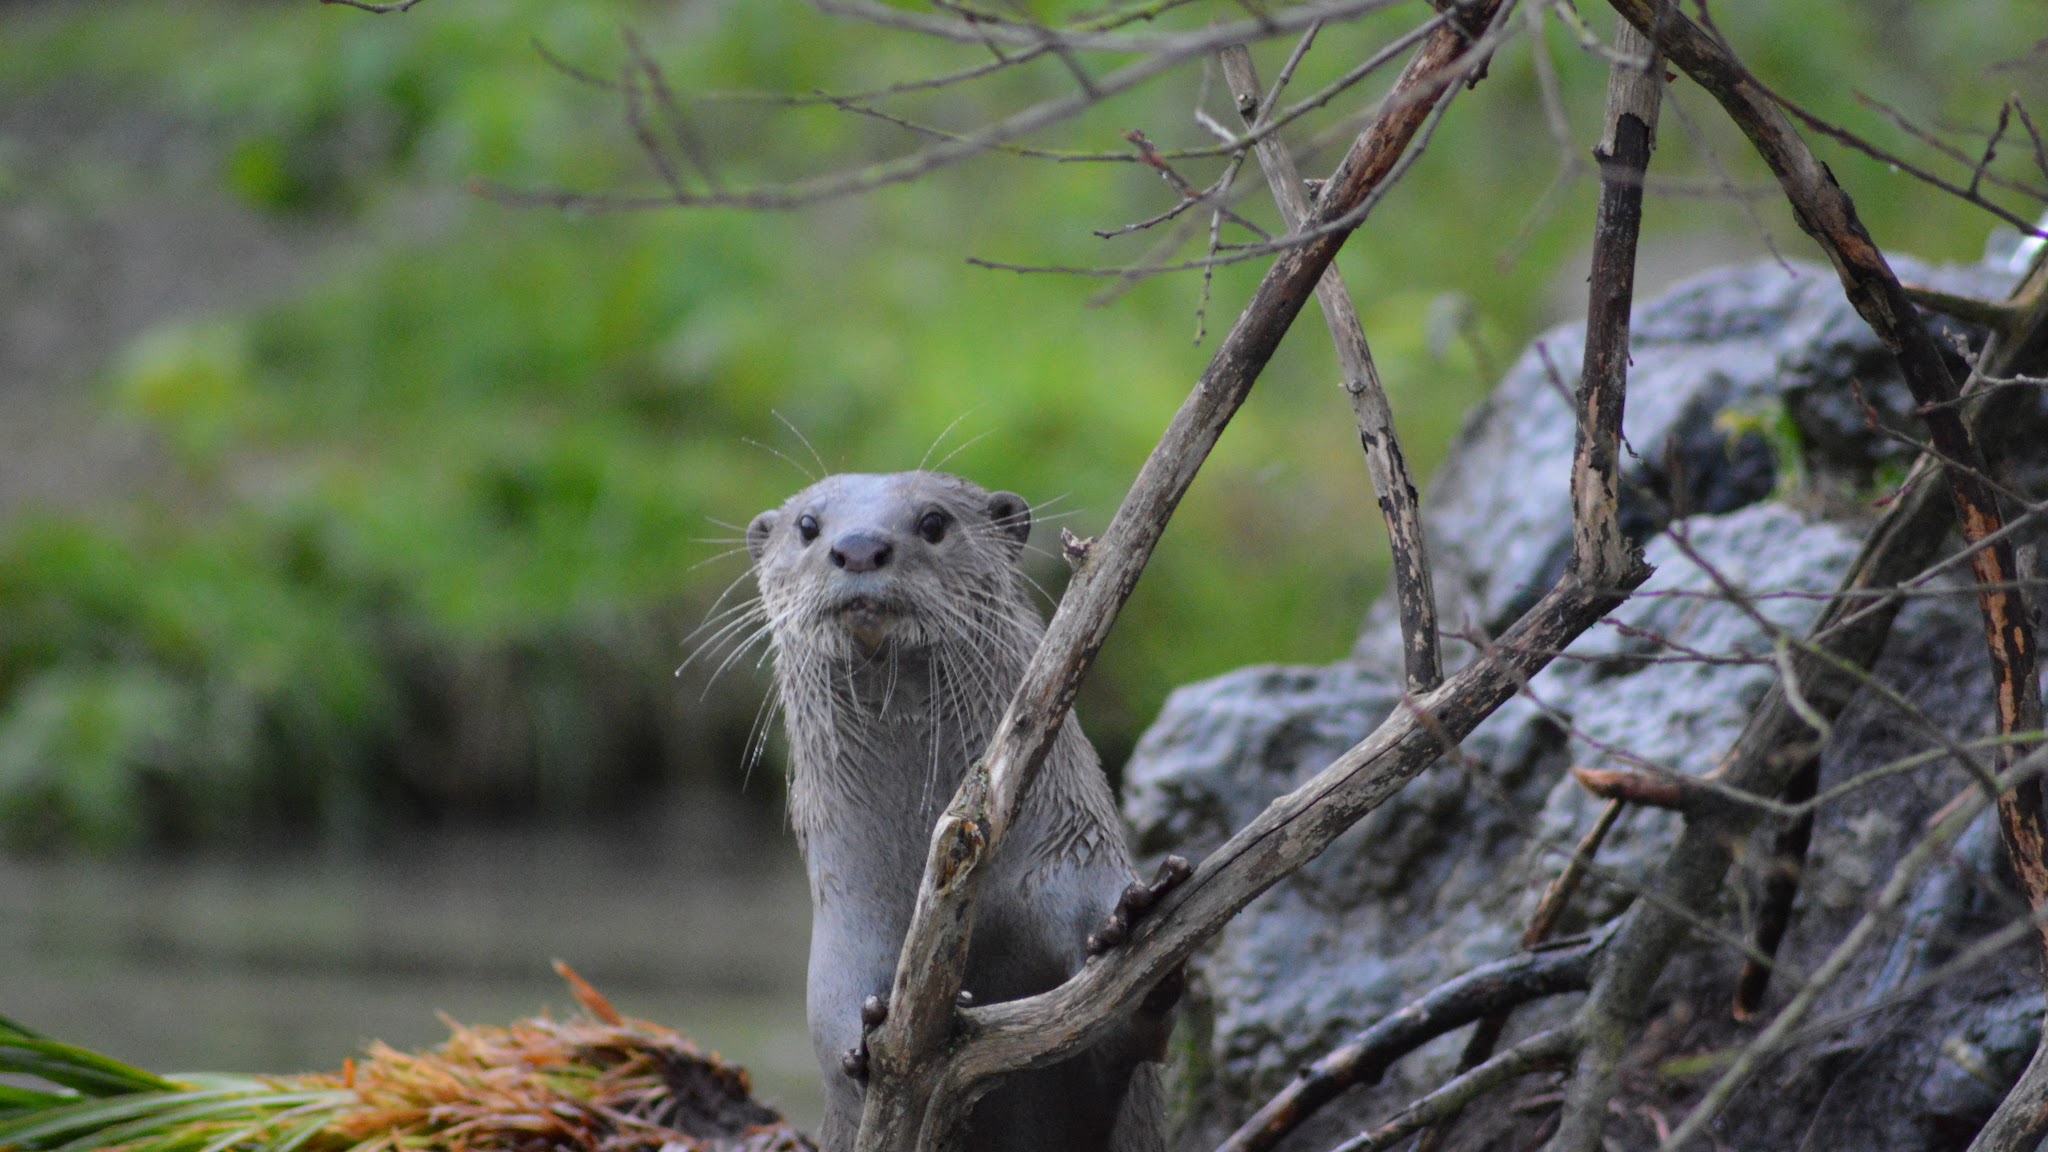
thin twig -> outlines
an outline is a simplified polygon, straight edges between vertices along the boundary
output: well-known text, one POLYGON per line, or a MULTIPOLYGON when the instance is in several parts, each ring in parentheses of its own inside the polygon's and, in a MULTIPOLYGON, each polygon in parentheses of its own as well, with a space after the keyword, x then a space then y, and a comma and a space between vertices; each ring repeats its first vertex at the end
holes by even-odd
MULTIPOLYGON (((1102 98, 1120 94, 1226 45, 1296 33, 1319 21, 1354 18, 1390 6, 1398 0, 1322 0, 1288 9, 1267 22, 1250 21, 1162 37, 1111 37, 1127 46, 1114 51, 1148 52, 1144 57, 1095 81, 1096 97, 1081 93, 1035 104, 972 133, 941 141, 893 160, 780 184, 679 196, 598 195, 563 189, 516 189, 486 181, 476 184, 480 193, 511 204, 545 206, 589 212, 627 211, 670 206, 717 207, 780 211, 864 193, 920 177, 991 150, 1010 141, 1072 119, 1099 105, 1102 98)), ((957 32, 951 20, 939 25, 957 32)), ((906 15, 875 5, 883 13, 906 15)))
MULTIPOLYGON (((1797 135, 1779 106, 1760 97, 1762 86, 1722 45, 1669 5, 1653 0, 1610 0, 1610 4, 1718 101, 1768 161, 1804 229, 1827 249, 1853 305, 1898 359, 1909 386, 1922 403, 1945 400, 1958 392, 1938 347, 1838 185, 1797 135)), ((1645 1010, 1651 985, 1687 929, 1643 904, 1628 915, 1611 964, 1579 1012, 1585 1039, 1553 1152, 1593 1152, 1598 1148, 1623 1046, 1645 1010)), ((1788 734, 1804 725, 1780 685, 1768 696, 1725 763, 1726 783, 1763 794, 1779 793, 1805 760, 1783 754, 1788 734)), ((1664 890, 1687 907, 1704 907, 1718 892, 1729 864, 1728 843, 1750 822, 1746 812, 1689 820, 1660 875, 1664 890)), ((2008 631, 2026 625, 2016 619, 2015 596, 1986 587, 2012 582, 2010 545, 1977 550, 1971 558, 1993 650, 2003 715, 2026 694, 2015 675, 2022 665, 2031 673, 2031 635, 2008 631), (2016 652, 2006 636, 2026 636, 2027 647, 2016 652)), ((1872 580, 1931 551, 1943 510, 1921 491, 1900 501, 1894 512, 1911 503, 1913 516, 1888 516, 1851 573, 1850 584, 1869 588, 1872 580)), ((1950 471, 1948 480, 1967 542, 1975 542, 2004 530, 1995 504, 1980 483, 1950 471)), ((1808 704, 1832 719, 1857 683, 1820 660, 1801 659, 1800 683, 1808 704)), ((1897 609, 1879 609, 1851 631, 1838 632, 1828 649, 1859 669, 1871 663, 1897 609)), ((1945 455, 1981 470, 1982 459, 1962 421, 1929 414, 1930 437, 1945 455)), ((1822 627, 1836 625, 1841 612, 1824 612, 1822 627)))
MULTIPOLYGON (((1899 861, 1873 905, 1834 948, 1812 978, 1756 1039, 1749 1043, 1674 1132, 1659 1146, 1659 1152, 1676 1152, 1697 1137, 1766 1056, 1777 1050, 1875 933, 1912 891, 1920 874, 1944 854, 1948 847, 1987 806, 1982 793, 1973 787, 1966 794, 1968 799, 1955 806, 1946 819, 1899 861)), ((2015 765, 2011 774, 2036 774, 2048 765, 2048 752, 2038 752, 2015 765)))
MULTIPOLYGON (((1443 673, 1436 599, 1416 488, 1396 434, 1392 412, 1356 309, 1339 271, 1333 265, 1318 284, 1317 295, 1344 377, 1344 389, 1351 403, 1370 478, 1387 529, 1402 634, 1407 691, 1413 695, 1428 691, 1441 682, 1443 673)), ((1257 155, 1288 232, 1300 231, 1310 207, 1298 168, 1283 140, 1268 134, 1257 144, 1257 155)), ((1221 52, 1222 66, 1239 114, 1248 130, 1257 130, 1266 107, 1250 53, 1240 45, 1221 52)))
POLYGON ((1482 966, 1445 983, 1358 1033, 1355 1037, 1302 1070, 1301 1074, 1219 1145, 1216 1152, 1266 1152, 1327 1103, 1354 1086, 1376 1084, 1396 1060, 1430 1040, 1489 1015, 1539 999, 1586 990, 1594 964, 1612 934, 1604 929, 1581 943, 1537 952, 1525 952, 1482 966))
MULTIPOLYGON (((1520 940, 1524 950, 1535 949, 1548 942, 1586 875, 1592 870, 1598 850, 1626 807, 1626 801, 1611 800, 1579 843, 1564 868, 1545 889, 1520 940)), ((1491 1058, 1511 1019, 1516 1003, 1491 1013, 1478 1022, 1460 1054, 1457 1070, 1461 1074, 1481 1065, 1491 1058)), ((1413 1152, 1435 1152, 1450 1135, 1460 1115, 1454 1112, 1420 1134, 1413 1152)), ((1606 939, 1616 925, 1610 923, 1601 930, 1601 939, 1606 939)))
POLYGON ((1567 1063, 1578 1040, 1568 1027, 1540 1033, 1446 1083, 1443 1087, 1412 1104, 1381 1125, 1337 1146, 1332 1152, 1376 1152, 1388 1148, 1423 1127, 1437 1123, 1461 1110, 1485 1093, 1528 1074, 1567 1063))

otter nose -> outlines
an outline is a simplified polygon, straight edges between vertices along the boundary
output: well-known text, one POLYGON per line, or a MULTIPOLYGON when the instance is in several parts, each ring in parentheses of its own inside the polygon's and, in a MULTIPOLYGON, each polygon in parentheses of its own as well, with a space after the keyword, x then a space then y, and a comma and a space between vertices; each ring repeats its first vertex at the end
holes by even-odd
POLYGON ((830 552, 831 562, 837 567, 855 573, 870 572, 886 565, 892 556, 893 546, 887 541, 865 533, 849 533, 836 541, 830 552))

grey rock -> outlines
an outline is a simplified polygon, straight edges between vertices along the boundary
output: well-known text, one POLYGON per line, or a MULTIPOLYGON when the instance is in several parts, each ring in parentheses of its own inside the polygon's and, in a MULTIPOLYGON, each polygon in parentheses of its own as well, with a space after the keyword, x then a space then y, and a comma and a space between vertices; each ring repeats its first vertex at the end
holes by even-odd
MULTIPOLYGON (((1708 274, 1637 310, 1626 431, 1631 449, 1623 516, 1657 570, 1638 594, 1575 644, 1441 762, 1339 839, 1321 858, 1259 898, 1195 961, 1182 1071, 1186 1147, 1203 1146, 1244 1118, 1305 1063, 1439 982, 1512 950, 1540 891, 1605 805, 1580 791, 1565 769, 1645 761, 1694 776, 1711 770, 1775 679, 1774 644, 1805 631, 1853 558, 1871 521, 1881 465, 1908 450, 1881 429, 1915 430, 1902 380, 1825 269, 1768 264, 1708 274)), ((1736 1147, 1961 1147, 2026 1062, 2039 1031, 2042 997, 2025 947, 1949 976, 1943 966, 2008 915, 1995 831, 1984 825, 1920 885, 1897 938, 1863 956, 1821 1002, 1817 1018, 1843 1020, 1793 1047, 1726 1113, 1718 1135, 1736 1147)), ((1327 667, 1252 667, 1176 692, 1128 765, 1126 807, 1144 852, 1200 856, 1373 729, 1399 703, 1400 644, 1391 596, 1373 605, 1350 659, 1327 667)), ((1426 527, 1453 667, 1511 624, 1560 573, 1569 549, 1568 475, 1576 427, 1567 400, 1582 352, 1580 332, 1561 328, 1536 341, 1471 418, 1425 499, 1426 527)), ((1901 614, 1876 676, 1918 705, 1914 716, 1864 694, 1835 724, 1821 764, 1824 789, 1929 746, 1928 728, 1971 739, 1989 731, 1991 694, 1979 623, 1965 573, 1943 575, 1901 614)), ((1818 966, 1926 820, 1968 777, 1944 765, 1882 777, 1823 807, 1783 961, 1796 973, 1818 966)), ((1678 1055, 1743 1039, 1724 1009, 1741 957, 1707 941, 1675 961, 1657 994, 1659 1043, 1678 1055)), ((1678 825, 1672 814, 1632 809, 1613 830, 1564 930, 1576 930, 1620 912, 1667 852, 1678 825)), ((1442 1081, 1463 1042, 1453 1035, 1398 1064, 1382 1087, 1346 1096, 1288 1145, 1315 1148, 1442 1081)), ((1728 934, 1746 933, 1770 829, 1748 846, 1723 913, 1728 934)), ((1904 278, 1989 296, 2009 288, 2012 274, 1984 268, 1934 269, 1900 263, 1904 278)), ((1568 997, 1519 1012, 1514 1035, 1564 1019, 1576 1002, 1568 997)), ((1492 1129, 1475 1119, 1460 1130, 1458 1146, 1483 1147, 1492 1129)), ((1663 1097, 1680 1105, 1701 1086, 1674 1082, 1663 1097)), ((1651 1131, 1616 1123, 1622 1147, 1651 1131)), ((1946 328, 1958 349, 1982 336, 1946 328)))

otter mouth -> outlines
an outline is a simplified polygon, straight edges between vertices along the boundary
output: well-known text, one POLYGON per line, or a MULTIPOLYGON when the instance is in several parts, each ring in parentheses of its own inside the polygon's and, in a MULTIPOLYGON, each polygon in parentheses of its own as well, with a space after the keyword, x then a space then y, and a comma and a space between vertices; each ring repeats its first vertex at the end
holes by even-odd
POLYGON ((852 593, 838 599, 829 609, 830 614, 865 652, 872 653, 880 649, 908 613, 907 607, 893 598, 866 593, 852 593))

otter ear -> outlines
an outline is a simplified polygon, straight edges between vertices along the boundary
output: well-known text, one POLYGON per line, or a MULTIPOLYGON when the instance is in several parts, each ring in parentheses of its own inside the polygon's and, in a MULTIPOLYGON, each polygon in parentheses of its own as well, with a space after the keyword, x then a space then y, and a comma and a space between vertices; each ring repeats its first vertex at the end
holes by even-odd
POLYGON ((762 513, 751 522, 746 532, 746 547, 752 559, 758 563, 763 557, 771 534, 780 517, 780 513, 774 509, 762 513))
POLYGON ((1020 550, 1028 540, 1032 525, 1030 506, 1021 496, 1007 492, 998 492, 989 496, 986 508, 992 525, 1003 535, 1014 541, 1015 550, 1020 550))

